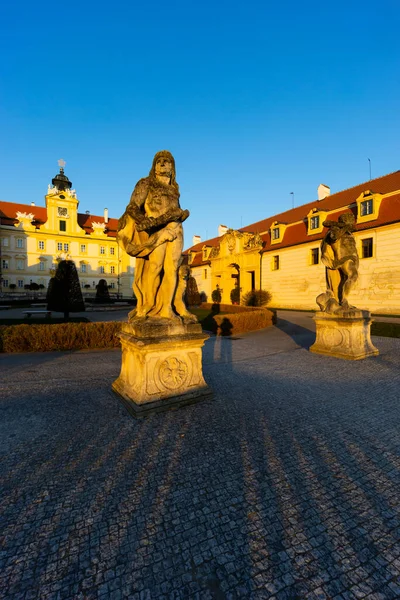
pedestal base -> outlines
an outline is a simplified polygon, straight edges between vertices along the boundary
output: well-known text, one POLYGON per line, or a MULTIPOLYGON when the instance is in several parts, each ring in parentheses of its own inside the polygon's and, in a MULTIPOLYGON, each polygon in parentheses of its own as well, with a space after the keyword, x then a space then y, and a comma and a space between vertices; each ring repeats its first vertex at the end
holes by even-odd
POLYGON ((311 352, 328 355, 349 360, 358 360, 379 354, 378 349, 373 346, 370 336, 370 328, 372 320, 369 311, 355 310, 344 310, 334 314, 328 314, 324 312, 319 312, 315 314, 314 319, 316 326, 316 341, 310 348, 311 352))
POLYGON ((204 380, 202 372, 202 347, 209 336, 203 333, 199 324, 185 324, 181 322, 155 318, 138 319, 123 324, 120 336, 122 347, 122 362, 120 375, 112 385, 113 389, 122 399, 132 416, 139 417, 196 402, 210 397, 212 393, 204 380))

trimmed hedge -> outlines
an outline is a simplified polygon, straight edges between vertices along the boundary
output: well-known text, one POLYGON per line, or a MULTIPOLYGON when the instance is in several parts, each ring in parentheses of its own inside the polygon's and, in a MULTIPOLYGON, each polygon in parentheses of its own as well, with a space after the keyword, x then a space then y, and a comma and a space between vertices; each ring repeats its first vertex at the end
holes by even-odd
POLYGON ((9 353, 26 352, 61 351, 120 347, 120 341, 116 334, 120 332, 122 322, 89 322, 87 323, 67 323, 48 325, 20 324, 22 325, 0 326, 0 351, 9 353))
POLYGON ((217 325, 217 335, 228 336, 265 328, 273 325, 274 319, 274 313, 268 309, 260 309, 247 312, 236 312, 229 314, 222 315, 216 314, 213 317, 217 325))
POLYGON ((213 312, 202 322, 204 327, 209 330, 218 335, 226 336, 233 335, 265 328, 273 325, 276 321, 276 313, 268 309, 260 307, 247 307, 239 305, 235 305, 203 303, 200 308, 210 309, 213 312))

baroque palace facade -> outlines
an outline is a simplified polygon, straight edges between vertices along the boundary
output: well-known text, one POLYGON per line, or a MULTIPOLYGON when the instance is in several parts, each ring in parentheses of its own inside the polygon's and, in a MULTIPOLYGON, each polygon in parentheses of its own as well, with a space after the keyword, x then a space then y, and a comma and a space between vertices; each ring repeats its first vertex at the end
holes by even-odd
POLYGON ((400 314, 400 170, 388 175, 374 179, 331 195, 328 186, 320 185, 318 189, 318 200, 273 216, 237 230, 232 230, 220 225, 218 237, 203 242, 199 241, 185 252, 192 275, 196 279, 199 291, 204 293, 211 302, 211 292, 218 287, 222 293, 222 303, 230 303, 230 291, 236 286, 240 286, 241 294, 253 289, 265 289, 272 293, 271 307, 280 308, 313 310, 317 308, 314 298, 326 288, 324 266, 321 262, 320 244, 327 230, 322 225, 326 219, 335 220, 344 212, 352 212, 356 219, 355 237, 360 259, 358 280, 349 300, 356 306, 379 313, 400 314))
POLYGON ((35 283, 46 288, 55 271, 58 261, 67 258, 75 262, 82 288, 93 293, 100 279, 106 280, 111 292, 125 296, 132 296, 132 286, 134 274, 135 260, 119 249, 116 239, 118 219, 109 218, 107 208, 101 217, 89 214, 78 213, 79 201, 70 181, 64 173, 64 168, 60 165, 60 172, 54 177, 45 197, 45 207, 36 206, 34 202, 28 205, 0 201, 1 271, 1 291, 16 293, 24 290, 25 286, 35 283))

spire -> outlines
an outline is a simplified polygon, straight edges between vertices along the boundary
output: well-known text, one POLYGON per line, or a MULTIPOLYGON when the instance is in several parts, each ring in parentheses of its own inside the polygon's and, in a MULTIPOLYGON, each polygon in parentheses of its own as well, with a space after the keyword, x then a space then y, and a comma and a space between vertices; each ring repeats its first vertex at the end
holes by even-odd
POLYGON ((64 191, 72 188, 72 183, 64 173, 64 169, 66 162, 61 158, 58 162, 60 168, 60 172, 52 179, 52 183, 55 188, 60 191, 64 191))

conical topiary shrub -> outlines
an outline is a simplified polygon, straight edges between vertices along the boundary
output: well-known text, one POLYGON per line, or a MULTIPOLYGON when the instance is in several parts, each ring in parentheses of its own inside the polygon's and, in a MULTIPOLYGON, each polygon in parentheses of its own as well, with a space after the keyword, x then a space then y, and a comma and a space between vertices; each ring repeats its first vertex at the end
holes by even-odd
POLYGON ((80 312, 85 310, 78 274, 74 262, 70 260, 63 260, 59 262, 55 275, 50 281, 47 293, 47 310, 62 312, 64 313, 64 319, 67 320, 70 312, 80 312))

